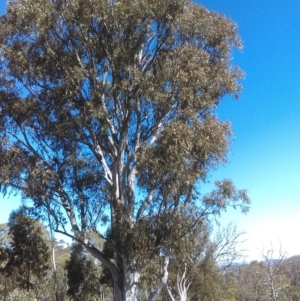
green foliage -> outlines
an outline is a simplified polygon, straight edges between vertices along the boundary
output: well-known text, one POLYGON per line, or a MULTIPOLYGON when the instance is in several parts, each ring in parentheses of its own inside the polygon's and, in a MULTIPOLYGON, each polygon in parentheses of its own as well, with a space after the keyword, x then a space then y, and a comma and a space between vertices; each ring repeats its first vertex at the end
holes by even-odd
POLYGON ((23 290, 21 290, 17 288, 15 288, 12 292, 11 291, 5 299, 5 301, 37 301, 37 300, 32 292, 27 292, 23 290))
POLYGON ((8 261, 4 269, 7 276, 14 278, 15 284, 21 288, 32 289, 34 285, 32 282, 32 277, 42 278, 45 274, 49 266, 49 256, 50 258, 49 248, 43 237, 41 224, 27 216, 21 210, 12 212, 10 216, 8 225, 9 229, 9 233, 12 239, 12 242, 7 250, 8 256, 8 261))
POLYGON ((188 242, 183 243, 177 258, 170 262, 170 274, 168 284, 172 289, 174 297, 178 293, 176 288, 178 279, 182 275, 184 268, 183 262, 187 270, 186 279, 186 283, 190 283, 190 284, 187 294, 188 300, 195 301, 199 300, 213 301, 220 300, 224 301, 231 297, 233 293, 227 283, 225 283, 221 270, 217 263, 215 256, 216 247, 211 240, 211 230, 204 222, 202 225, 198 227, 194 233, 191 233, 187 236, 188 242), (192 248, 190 245, 194 244, 192 248))
POLYGON ((281 265, 281 268, 282 272, 285 276, 286 283, 283 288, 282 293, 283 297, 284 295, 287 300, 292 300, 294 301, 299 300, 300 296, 300 257, 298 256, 294 256, 283 261, 281 265))
POLYGON ((278 259, 274 259, 268 258, 268 261, 254 261, 249 264, 247 264, 232 266, 223 273, 223 279, 227 292, 235 301, 254 300, 270 301, 275 299, 279 301, 290 301, 299 300, 299 287, 300 283, 298 273, 300 267, 299 262, 299 256, 286 259, 282 257, 278 259), (270 275, 270 264, 272 268, 275 268, 270 275), (275 293, 273 296, 271 293, 271 288, 275 293), (272 283, 274 287, 270 287, 272 283))
POLYGON ((84 282, 84 276, 85 278, 84 270, 84 266, 86 259, 86 258, 83 254, 83 247, 78 244, 74 244, 71 251, 71 256, 69 260, 67 261, 66 265, 66 269, 68 273, 68 284, 69 288, 67 293, 71 296, 76 300, 76 295, 79 294, 80 285, 84 282))
MULTIPOLYGON (((56 268, 57 290, 58 300, 60 301, 65 300, 67 292, 68 287, 67 280, 68 282, 67 276, 67 272, 65 268, 67 262, 70 258, 70 247, 66 247, 63 242, 61 245, 59 242, 55 244, 55 256, 56 268)), ((54 281, 53 277, 52 276, 52 281, 54 281)))
POLYGON ((2 193, 12 189, 21 191, 23 197, 33 199, 35 210, 50 217, 53 229, 70 236, 83 245, 111 271, 116 288, 127 291, 132 288, 127 273, 140 273, 152 258, 162 254, 172 256, 179 250, 178 245, 195 225, 187 212, 192 210, 198 220, 210 214, 218 214, 228 206, 239 206, 247 212, 249 200, 245 191, 236 189, 229 180, 219 181, 210 195, 199 194, 199 183, 205 180, 208 172, 225 162, 231 135, 229 124, 218 120, 213 112, 224 95, 237 97, 241 87, 239 81, 243 74, 237 67, 231 66, 231 51, 233 47, 241 47, 235 24, 223 16, 208 10, 187 0, 121 0, 117 1, 95 0, 20 0, 8 2, 7 12, 0 20, 0 54, 1 58, 0 81, 0 149, 1 163, 0 186, 2 193), (110 251, 109 255, 89 237, 89 233, 98 231, 107 222, 108 234, 100 233, 110 251), (68 221, 74 232, 67 232, 68 221))
MULTIPOLYGON (((54 290, 53 268, 50 262, 50 256, 49 247, 50 245, 49 234, 41 223, 27 216, 25 208, 21 208, 17 211, 12 212, 9 223, 0 225, 0 300, 29 300, 47 301, 54 300, 55 295, 54 290)), ((61 301, 65 300, 67 288, 67 274, 65 270, 65 265, 70 256, 70 249, 66 247, 64 242, 60 242, 54 241, 56 265, 57 286, 56 287, 58 300, 55 301, 61 301)))
POLYGON ((67 271, 68 284, 68 288, 67 295, 70 296, 71 300, 78 301, 93 301, 94 299, 99 297, 101 291, 103 291, 103 287, 100 286, 100 279, 101 271, 98 266, 95 265, 93 258, 88 258, 84 251, 83 246, 79 244, 73 244, 70 251, 71 255, 69 260, 67 260, 65 268, 67 271))

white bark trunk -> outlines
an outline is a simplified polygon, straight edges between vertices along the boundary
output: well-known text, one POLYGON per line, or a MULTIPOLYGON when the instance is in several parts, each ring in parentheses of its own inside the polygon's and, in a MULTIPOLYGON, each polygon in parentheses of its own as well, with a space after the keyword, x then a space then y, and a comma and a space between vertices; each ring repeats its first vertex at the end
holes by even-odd
MULTIPOLYGON (((124 268, 124 273, 125 275, 123 281, 124 286, 122 290, 120 283, 114 283, 114 301, 140 301, 141 297, 140 296, 140 272, 137 268, 133 268, 129 265, 124 268)), ((169 259, 167 256, 164 261, 163 274, 161 280, 158 282, 156 290, 151 293, 147 301, 153 301, 157 298, 161 291, 164 286, 166 286, 168 278, 168 269, 169 259)))
POLYGON ((125 287, 126 297, 126 301, 140 301, 140 292, 139 288, 140 280, 140 272, 135 269, 132 271, 128 271, 126 272, 125 287))
MULTIPOLYGON (((177 274, 177 286, 179 298, 179 301, 186 301, 187 299, 187 292, 191 283, 187 283, 186 274, 186 266, 183 274, 181 278, 177 274)), ((167 285, 167 290, 170 297, 172 301, 175 301, 175 299, 172 293, 170 288, 167 285)))
POLYGON ((140 301, 140 292, 139 288, 140 280, 140 273, 139 271, 130 269, 130 267, 125 267, 124 272, 125 270, 125 275, 123 281, 122 280, 118 282, 114 282, 114 301, 140 301))

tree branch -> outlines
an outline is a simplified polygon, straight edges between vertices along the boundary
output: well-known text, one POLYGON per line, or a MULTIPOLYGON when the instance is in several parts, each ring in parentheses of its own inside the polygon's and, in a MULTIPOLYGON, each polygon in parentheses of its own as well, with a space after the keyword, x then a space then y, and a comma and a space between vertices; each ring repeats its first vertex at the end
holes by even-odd
POLYGON ((160 282, 157 286, 156 290, 152 292, 151 293, 147 301, 153 301, 156 299, 163 288, 164 287, 167 285, 168 277, 168 272, 169 258, 167 255, 164 259, 163 271, 163 275, 160 282))

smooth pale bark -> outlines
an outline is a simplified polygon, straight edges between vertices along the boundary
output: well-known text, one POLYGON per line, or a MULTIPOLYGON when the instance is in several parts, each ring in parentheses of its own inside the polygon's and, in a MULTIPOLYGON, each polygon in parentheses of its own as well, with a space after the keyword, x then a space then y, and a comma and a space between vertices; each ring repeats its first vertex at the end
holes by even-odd
MULTIPOLYGON (((51 244, 52 250, 52 255, 53 273, 54 287, 54 291, 55 301, 59 301, 58 293, 57 288, 58 288, 57 281, 57 272, 56 265, 55 248, 55 239, 53 231, 54 230, 50 227, 51 244)), ((49 224, 50 226, 50 215, 48 215, 49 224)))
MULTIPOLYGON (((125 274, 124 272, 124 277, 119 278, 118 281, 114 281, 114 301, 140 301, 141 297, 140 292, 140 286, 139 288, 141 273, 135 268, 130 268, 130 265, 124 268, 125 274)), ((158 283, 156 289, 149 295, 148 301, 155 301, 158 296, 163 288, 167 285, 168 277, 168 269, 169 259, 167 256, 164 261, 163 272, 162 277, 158 283)))
POLYGON ((139 271, 135 268, 134 269, 130 269, 130 267, 126 268, 125 269, 126 278, 125 281, 126 301, 139 301, 140 299, 140 290, 139 292, 140 276, 141 276, 139 271))
MULTIPOLYGON (((140 281, 141 273, 137 267, 133 267, 129 264, 124 266, 124 272, 123 274, 115 268, 111 270, 114 283, 114 301, 140 301, 141 297, 140 292, 140 281)), ((149 295, 148 301, 155 301, 158 296, 163 288, 167 285, 168 277, 168 271, 169 257, 164 258, 163 273, 162 277, 157 284, 156 289, 149 295)), ((87 250, 92 251, 94 256, 97 258, 97 252, 88 246, 87 250)), ((133 260, 128 262, 135 262, 133 260)))
MULTIPOLYGON (((186 272, 186 266, 183 274, 181 278, 180 278, 178 274, 177 279, 177 288, 179 297, 179 301, 186 301, 187 299, 187 292, 191 283, 187 283, 186 272)), ((171 298, 172 301, 175 301, 175 299, 172 293, 170 288, 167 285, 167 290, 170 298, 171 298)))
MULTIPOLYGON (((44 209, 52 215, 56 230, 78 241, 110 271, 115 285, 115 301, 140 301, 139 286, 141 269, 134 261, 137 255, 128 251, 132 247, 126 239, 119 239, 118 234, 130 232, 138 222, 147 222, 148 212, 159 212, 158 221, 148 233, 150 239, 158 235, 149 250, 154 248, 159 252, 170 252, 173 248, 165 245, 170 238, 164 229, 164 218, 168 220, 170 231, 175 222, 170 215, 169 208, 174 208, 174 217, 192 205, 200 179, 204 179, 208 170, 226 161, 228 138, 232 135, 228 124, 220 121, 212 115, 222 96, 227 95, 237 96, 240 89, 238 80, 243 75, 237 68, 230 68, 231 47, 240 45, 235 25, 223 17, 185 0, 123 1, 92 0, 88 1, 70 0, 66 1, 28 0, 24 1, 9 1, 6 15, 0 18, 0 51, 2 60, 0 74, 0 133, 1 141, 0 152, 2 171, 0 175, 0 190, 6 192, 13 188, 21 191, 23 196, 32 199, 39 209, 44 209), (108 207, 110 216, 108 227, 113 234, 113 260, 86 240, 85 231, 97 229, 101 220, 105 221, 108 207), (145 194, 145 199, 140 205, 135 190, 145 194), (72 228, 72 234, 66 232, 65 213, 72 228)), ((245 192, 232 189, 231 183, 224 181, 217 184, 218 189, 202 199, 205 210, 199 204, 198 220, 210 212, 214 214, 226 208, 229 199, 233 199, 235 207, 239 198, 248 202, 245 192)), ((148 300, 153 301, 168 281, 168 259, 164 262, 163 275, 148 300)), ((151 260, 150 256, 142 261, 151 260)))
POLYGON ((129 264, 124 266, 124 275, 119 274, 117 279, 114 278, 114 301, 140 301, 140 292, 139 288, 141 272, 135 267, 131 267, 129 264))
POLYGON ((139 289, 140 277, 140 272, 136 270, 132 271, 129 267, 127 268, 125 266, 125 271, 127 270, 127 274, 126 272, 123 278, 122 276, 116 281, 114 278, 114 301, 140 301, 140 293, 139 289))
POLYGON ((123 273, 111 262, 109 258, 105 257, 103 253, 94 247, 88 244, 85 244, 85 248, 95 257, 103 263, 110 269, 114 283, 114 301, 140 301, 140 290, 139 292, 140 276, 141 274, 138 268, 137 268, 134 260, 127 260, 128 264, 124 264, 123 269, 123 273), (134 267, 131 266, 134 264, 134 267))

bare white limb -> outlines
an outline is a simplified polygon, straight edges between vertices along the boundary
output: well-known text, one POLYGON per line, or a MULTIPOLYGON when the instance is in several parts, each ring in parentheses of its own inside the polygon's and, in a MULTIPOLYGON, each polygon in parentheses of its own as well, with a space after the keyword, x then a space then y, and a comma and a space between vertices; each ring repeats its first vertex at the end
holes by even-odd
POLYGON ((99 144, 98 143, 95 149, 96 154, 97 153, 100 158, 102 167, 103 167, 105 175, 105 179, 107 180, 110 185, 112 185, 112 175, 111 171, 108 166, 105 160, 103 152, 99 144))
POLYGON ((233 262, 239 260, 243 257, 244 250, 240 248, 244 241, 240 238, 246 233, 237 231, 237 226, 231 223, 230 223, 225 227, 219 228, 215 235, 214 240, 215 249, 214 253, 214 257, 217 263, 224 269, 230 267, 233 262))
POLYGON ((270 297, 272 301, 277 301, 278 299, 278 295, 285 283, 282 282, 283 274, 281 270, 281 264, 287 256, 287 252, 283 250, 281 245, 280 244, 278 258, 274 260, 274 250, 272 246, 271 245, 271 249, 267 250, 265 253, 264 249, 262 253, 262 258, 263 258, 266 264, 266 272, 268 279, 270 297))
MULTIPOLYGON (((186 301, 187 299, 187 292, 190 286, 191 282, 188 283, 187 281, 186 274, 186 266, 183 274, 180 278, 178 274, 177 277, 177 288, 179 297, 179 301, 186 301)), ((175 301, 175 299, 169 286, 167 286, 167 290, 170 297, 172 301, 175 301)))
POLYGON ((150 204, 153 198, 154 190, 152 190, 147 197, 143 202, 138 211, 137 216, 137 220, 140 219, 148 205, 150 204))

